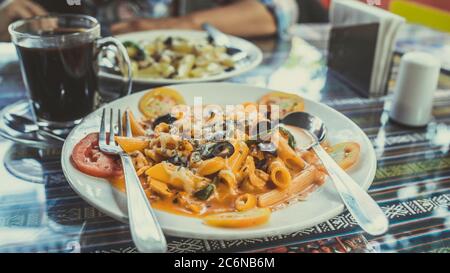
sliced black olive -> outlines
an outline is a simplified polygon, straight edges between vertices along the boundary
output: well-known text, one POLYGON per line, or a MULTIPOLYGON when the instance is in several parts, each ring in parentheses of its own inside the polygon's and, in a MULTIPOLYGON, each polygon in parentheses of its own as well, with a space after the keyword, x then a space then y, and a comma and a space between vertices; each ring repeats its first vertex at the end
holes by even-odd
POLYGON ((214 38, 213 40, 212 36, 208 35, 207 40, 209 44, 213 45, 214 43, 214 38))
POLYGON ((207 144, 203 146, 200 150, 201 158, 204 160, 209 159, 215 157, 219 157, 226 158, 231 156, 234 152, 234 147, 230 142, 226 141, 221 141, 223 142, 219 142, 211 144, 207 144))
POLYGON ((200 190, 194 193, 194 196, 199 199, 202 200, 206 200, 213 194, 215 189, 215 185, 213 184, 208 184, 207 186, 200 190))
POLYGON ((152 125, 152 127, 154 130, 156 126, 161 123, 171 124, 177 120, 177 119, 170 114, 166 114, 166 115, 161 116, 155 119, 155 120, 152 125))
POLYGON ((136 54, 134 56, 130 56, 133 60, 140 61, 142 61, 146 59, 147 55, 144 49, 141 48, 137 43, 130 41, 126 41, 122 44, 127 48, 134 48, 132 49, 136 50, 136 54))
POLYGON ((290 131, 280 126, 278 127, 280 131, 280 132, 288 137, 288 143, 291 148, 294 149, 296 148, 296 142, 294 137, 290 132, 290 131))
POLYGON ((219 142, 214 145, 213 150, 212 152, 215 157, 221 157, 226 158, 231 156, 234 152, 234 147, 230 142, 226 141, 222 142, 219 142))
POLYGON ((230 72, 234 70, 236 68, 232 67, 229 67, 224 70, 226 72, 230 72))
POLYGON ((257 145, 260 151, 269 153, 273 155, 276 155, 277 153, 277 148, 275 144, 271 142, 261 142, 263 143, 258 143, 258 145, 257 145))
POLYGON ((168 38, 164 40, 164 45, 168 47, 172 47, 173 43, 173 39, 172 37, 168 37, 168 38))

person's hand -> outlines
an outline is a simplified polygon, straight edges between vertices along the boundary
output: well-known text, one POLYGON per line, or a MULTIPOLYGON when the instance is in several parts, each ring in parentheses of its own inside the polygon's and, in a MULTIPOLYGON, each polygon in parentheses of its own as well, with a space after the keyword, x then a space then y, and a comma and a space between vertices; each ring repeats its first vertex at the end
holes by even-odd
POLYGON ((2 17, 5 17, 11 21, 15 19, 19 19, 28 18, 35 16, 44 15, 47 13, 44 8, 30 0, 6 0, 7 3, 3 4, 0 10, 2 17))
POLYGON ((36 16, 44 15, 47 13, 46 10, 39 5, 35 3, 30 0, 7 0, 0 5, 0 40, 7 40, 9 36, 7 28, 10 23, 15 20, 28 18, 36 16))
POLYGON ((177 28, 178 29, 196 29, 195 25, 192 20, 188 17, 178 17, 176 18, 164 18, 158 19, 144 18, 126 21, 114 24, 111 28, 111 32, 114 34, 126 33, 129 32, 146 30, 169 29, 177 28))

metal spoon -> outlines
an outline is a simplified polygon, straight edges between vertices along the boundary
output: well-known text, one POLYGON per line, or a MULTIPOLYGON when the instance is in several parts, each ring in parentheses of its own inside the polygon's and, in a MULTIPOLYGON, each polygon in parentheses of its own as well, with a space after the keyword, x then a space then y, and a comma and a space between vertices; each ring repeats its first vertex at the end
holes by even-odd
POLYGON ((234 47, 233 46, 227 34, 224 33, 219 30, 211 25, 207 23, 202 23, 202 27, 208 34, 210 40, 215 44, 219 46, 222 46, 226 48, 226 53, 231 56, 231 57, 234 62, 238 62, 247 58, 248 54, 244 51, 241 49, 234 47))
POLYGON ((372 235, 380 235, 386 232, 388 228, 388 220, 376 202, 343 170, 340 167, 322 147, 319 142, 324 139, 326 134, 326 129, 321 119, 305 112, 293 112, 284 117, 280 123, 297 127, 302 129, 311 136, 313 141, 309 148, 312 148, 322 162, 335 186, 341 198, 349 211, 364 231, 372 235))
POLYGON ((41 128, 36 124, 32 120, 25 117, 14 114, 8 114, 10 115, 6 115, 5 120, 6 124, 11 128, 22 133, 28 134, 31 133, 35 133, 43 135, 63 143, 65 139, 48 130, 43 129, 41 128))

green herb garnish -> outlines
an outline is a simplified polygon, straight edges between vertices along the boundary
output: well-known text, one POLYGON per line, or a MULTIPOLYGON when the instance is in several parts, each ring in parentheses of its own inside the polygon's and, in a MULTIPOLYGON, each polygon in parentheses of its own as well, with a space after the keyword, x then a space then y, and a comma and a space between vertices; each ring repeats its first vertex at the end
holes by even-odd
POLYGON ((146 59, 147 55, 144 49, 141 48, 137 43, 130 41, 124 41, 123 44, 127 50, 127 52, 130 58, 139 61, 141 61, 146 59))
POLYGON ((215 185, 213 184, 208 184, 207 186, 200 190, 194 193, 194 196, 199 199, 202 200, 207 200, 213 193, 215 189, 215 185))
POLYGON ((280 132, 288 137, 288 144, 291 148, 295 150, 296 146, 296 142, 294 137, 290 132, 290 131, 280 126, 279 127, 280 132))

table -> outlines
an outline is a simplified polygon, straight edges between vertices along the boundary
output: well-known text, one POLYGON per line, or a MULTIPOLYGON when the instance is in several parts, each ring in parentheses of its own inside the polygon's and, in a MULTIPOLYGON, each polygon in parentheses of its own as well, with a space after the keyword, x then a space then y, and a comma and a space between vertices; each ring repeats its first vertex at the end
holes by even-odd
MULTIPOLYGON (((231 81, 270 87, 275 89, 295 91, 304 96, 324 103, 340 111, 360 126, 373 142, 378 158, 378 168, 374 182, 369 190, 370 195, 381 205, 391 224, 387 234, 375 237, 365 234, 356 224, 348 211, 316 226, 289 234, 248 240, 205 240, 186 238, 168 237, 168 252, 406 252, 450 252, 450 155, 449 151, 450 135, 450 88, 443 86, 435 93, 434 121, 425 128, 408 128, 389 121, 387 113, 391 97, 372 98, 368 99, 360 97, 348 87, 328 74, 325 63, 326 43, 320 30, 326 30, 327 26, 302 27, 298 28, 295 36, 302 36, 311 43, 296 37, 291 40, 261 39, 253 41, 264 51, 264 63, 255 70, 231 81)), ((0 138, 0 243, 0 252, 136 252, 128 226, 105 215, 82 200, 69 186, 62 173, 57 149, 41 151, 21 146, 0 138), (11 174, 14 169, 19 176, 11 174)), ((0 47, 0 108, 26 97, 14 49, 11 44, 3 43, 0 47)), ((136 91, 146 86, 135 86, 136 91)))

